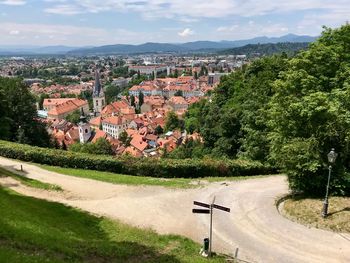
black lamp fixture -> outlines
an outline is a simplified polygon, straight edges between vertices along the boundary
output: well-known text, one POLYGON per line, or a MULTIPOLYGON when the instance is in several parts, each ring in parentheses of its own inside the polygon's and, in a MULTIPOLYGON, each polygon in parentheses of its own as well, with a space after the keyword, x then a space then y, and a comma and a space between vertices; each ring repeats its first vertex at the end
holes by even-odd
POLYGON ((332 168, 332 166, 335 162, 338 155, 335 151, 335 150, 333 147, 330 152, 327 155, 328 160, 329 164, 329 169, 327 185, 326 190, 326 195, 324 200, 322 212, 322 216, 323 218, 327 217, 328 213, 328 197, 330 180, 332 168))

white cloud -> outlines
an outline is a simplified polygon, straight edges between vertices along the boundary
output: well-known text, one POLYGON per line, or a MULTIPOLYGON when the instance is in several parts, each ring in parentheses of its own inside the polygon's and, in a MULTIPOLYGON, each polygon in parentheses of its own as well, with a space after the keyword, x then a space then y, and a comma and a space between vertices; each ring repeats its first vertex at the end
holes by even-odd
POLYGON ((233 25, 231 26, 222 26, 217 28, 217 31, 220 32, 231 32, 236 30, 240 27, 237 25, 233 25))
MULTIPOLYGON (((15 26, 9 27, 10 23, 0 23, 0 33, 5 33, 5 40, 1 39, 1 42, 14 42, 23 36, 29 41, 36 41, 35 36, 39 37, 38 41, 56 44, 66 38, 73 43, 88 45, 111 43, 137 43, 150 41, 169 42, 175 42, 182 38, 194 35, 198 39, 241 39, 264 35, 273 36, 278 36, 288 33, 308 34, 317 35, 320 31, 320 24, 334 27, 344 23, 349 18, 350 10, 349 0, 281 0, 277 1, 269 0, 213 0, 209 1, 197 0, 75 0, 40 0, 43 4, 43 11, 51 15, 69 15, 88 14, 83 17, 79 16, 76 24, 84 25, 86 20, 91 18, 87 15, 92 13, 115 12, 116 16, 120 13, 127 14, 131 16, 138 14, 146 20, 151 19, 159 19, 159 27, 174 27, 169 30, 158 28, 151 32, 134 32, 129 30, 115 29, 89 28, 88 27, 32 24, 10 24, 15 26), (290 17, 296 14, 302 18, 298 21, 276 22, 275 17, 277 13, 279 18, 283 16, 290 17), (174 19, 177 23, 167 21, 163 23, 162 19, 174 19), (12 31, 18 31, 20 36, 8 33, 12 31), (202 21, 200 25, 191 23, 202 21), (55 37, 51 42, 50 35, 55 37), (218 28, 216 24, 222 22, 218 28), (211 30, 211 34, 206 33, 211 30)), ((31 1, 25 0, 0 0, 0 4, 19 6, 27 3, 27 7, 31 1)), ((63 21, 58 18, 50 21, 63 21)), ((10 17, 10 11, 4 10, 10 17)), ((142 26, 138 30, 142 31, 142 26)), ((63 23, 69 23, 70 20, 63 23)), ((101 20, 105 21, 102 16, 101 20)))
POLYGON ((0 4, 15 6, 25 5, 26 3, 26 1, 22 0, 7 0, 3 1, 0 1, 0 4))
POLYGON ((18 35, 20 32, 17 30, 12 30, 8 33, 11 35, 18 35))
POLYGON ((349 6, 349 0, 282 0, 277 1, 265 0, 213 0, 209 1, 197 0, 130 0, 74 0, 70 1, 65 1, 65 9, 62 9, 62 5, 55 5, 45 11, 49 12, 56 9, 62 11, 61 14, 71 14, 71 12, 65 12, 65 10, 75 10, 82 13, 94 13, 113 10, 117 12, 132 11, 141 13, 146 18, 172 18, 184 21, 196 21, 201 18, 220 18, 235 15, 247 17, 278 13, 312 10, 323 10, 326 12, 331 13, 336 10, 341 10, 349 6))
POLYGON ((187 28, 177 34, 181 37, 186 37, 190 36, 194 34, 194 30, 193 32, 190 28, 187 28))
POLYGON ((334 10, 330 11, 332 12, 324 12, 320 14, 306 14, 302 20, 297 24, 297 28, 301 31, 299 32, 308 33, 313 33, 316 28, 319 32, 324 24, 325 25, 329 27, 336 27, 342 24, 343 24, 349 20, 350 8, 350 4, 348 7, 342 9, 334 10))
MULTIPOLYGON (((247 18, 251 21, 247 26, 256 25, 259 29, 263 28, 256 22, 257 18, 263 16, 286 15, 297 13, 306 16, 298 23, 293 22, 297 29, 292 32, 302 34, 311 34, 316 35, 320 33, 320 25, 326 25, 334 27, 339 26, 349 19, 350 9, 349 0, 281 0, 277 1, 269 0, 213 0, 209 1, 197 0, 105 0, 60 0, 56 1, 50 0, 45 0, 48 6, 44 11, 51 14, 70 15, 89 13, 111 12, 122 13, 139 13, 145 20, 168 19, 172 19, 184 24, 193 23, 210 18, 214 19, 231 18, 236 18, 238 19, 247 18)), ((250 29, 246 32, 241 31, 243 35, 250 35, 251 32, 255 32, 259 35, 264 34, 281 34, 290 30, 284 25, 279 29, 269 25, 260 32, 258 30, 250 29)), ((223 25, 216 30, 222 35, 226 32, 234 32, 238 29, 229 25, 223 25)), ((183 37, 183 33, 178 35, 183 37)))
POLYGON ((75 15, 83 12, 82 10, 74 6, 70 5, 57 5, 51 8, 46 8, 44 11, 48 13, 54 14, 67 15, 75 15))
POLYGON ((31 24, 9 23, 0 23, 0 35, 2 35, 1 44, 11 44, 18 43, 19 40, 25 40, 27 44, 40 45, 77 45, 75 46, 84 45, 102 45, 114 43, 137 43, 154 40, 159 41, 162 36, 157 36, 157 39, 153 39, 154 36, 141 32, 135 32, 120 28, 108 30, 102 28, 98 28, 79 26, 58 25, 46 24, 31 24))
POLYGON ((274 24, 269 22, 265 23, 252 23, 252 21, 247 22, 249 23, 243 24, 237 25, 237 24, 230 26, 221 26, 216 29, 219 38, 224 39, 245 39, 263 35, 270 36, 280 36, 289 33, 289 29, 286 25, 279 23, 274 24))

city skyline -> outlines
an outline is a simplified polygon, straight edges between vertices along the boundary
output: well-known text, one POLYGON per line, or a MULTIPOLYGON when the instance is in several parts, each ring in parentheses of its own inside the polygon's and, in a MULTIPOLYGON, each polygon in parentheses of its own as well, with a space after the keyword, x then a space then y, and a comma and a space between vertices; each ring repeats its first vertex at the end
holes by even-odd
POLYGON ((138 44, 148 42, 158 42, 177 43, 201 40, 209 40, 216 41, 245 39, 262 36, 275 37, 292 33, 300 35, 306 35, 317 36, 322 30, 322 26, 335 27, 345 23, 350 11, 347 1, 296 0, 292 2, 282 1, 277 2, 271 1, 249 1, 219 0, 208 2, 194 0, 190 2, 181 0, 152 0, 148 1, 122 0, 107 0, 103 2, 87 0, 80 1, 52 0, 29 1, 21 0, 0 1, 0 32, 2 36, 0 45, 18 45, 22 44, 43 46, 50 45, 89 46, 112 44, 138 44))

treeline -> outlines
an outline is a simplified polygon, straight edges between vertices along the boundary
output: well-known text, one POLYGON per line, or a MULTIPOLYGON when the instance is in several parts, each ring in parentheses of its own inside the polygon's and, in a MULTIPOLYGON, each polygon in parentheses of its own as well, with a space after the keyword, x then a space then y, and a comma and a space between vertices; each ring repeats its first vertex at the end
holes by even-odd
POLYGON ((327 180, 327 154, 333 146, 339 154, 331 183, 331 193, 350 195, 350 25, 347 24, 338 29, 325 28, 321 37, 306 50, 302 51, 292 58, 288 58, 286 54, 263 58, 255 61, 241 70, 223 78, 221 83, 216 89, 210 101, 202 101, 190 107, 185 122, 187 130, 192 132, 197 131, 203 136, 206 153, 217 157, 224 156, 231 158, 244 158, 268 163, 279 168, 288 175, 291 189, 306 192, 310 194, 323 194, 327 180))
POLYGON ((233 48, 220 51, 219 54, 226 55, 240 55, 245 54, 249 57, 256 56, 269 56, 275 54, 280 54, 285 53, 288 55, 295 55, 298 51, 307 49, 310 43, 306 42, 283 42, 279 43, 257 44, 249 44, 242 47, 233 48))

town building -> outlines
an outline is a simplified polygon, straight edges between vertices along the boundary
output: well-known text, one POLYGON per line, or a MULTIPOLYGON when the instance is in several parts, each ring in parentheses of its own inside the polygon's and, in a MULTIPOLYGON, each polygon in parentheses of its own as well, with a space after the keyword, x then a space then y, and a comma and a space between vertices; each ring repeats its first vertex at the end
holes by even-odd
POLYGON ((209 73, 208 76, 208 85, 214 85, 220 82, 221 77, 230 74, 228 73, 220 73, 217 72, 213 73, 209 73))
POLYGON ((112 85, 117 86, 121 88, 125 88, 127 87, 129 82, 128 79, 121 77, 116 79, 115 78, 112 82, 112 85))
POLYGON ((112 117, 108 117, 102 120, 102 129, 109 135, 116 139, 118 139, 120 134, 126 129, 128 128, 128 123, 129 123, 127 119, 123 117, 119 116, 110 116, 112 117))
POLYGON ((52 99, 44 99, 43 104, 43 109, 48 112, 52 109, 59 105, 69 101, 73 101, 76 99, 74 98, 54 98, 52 99))
MULTIPOLYGON (((72 99, 56 105, 51 107, 52 106, 47 106, 52 108, 48 111, 47 117, 48 115, 48 119, 56 119, 58 120, 65 119, 67 116, 75 111, 84 112, 82 113, 87 114, 89 112, 89 108, 88 101, 79 99, 72 99)), ((53 100, 55 99, 51 99, 49 100, 53 100)))
POLYGON ((171 109, 172 110, 176 112, 179 111, 184 111, 188 109, 189 104, 183 97, 179 96, 173 96, 173 97, 169 99, 168 104, 171 109))

